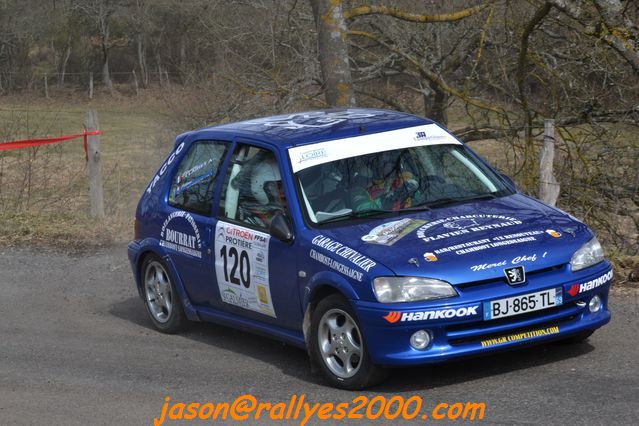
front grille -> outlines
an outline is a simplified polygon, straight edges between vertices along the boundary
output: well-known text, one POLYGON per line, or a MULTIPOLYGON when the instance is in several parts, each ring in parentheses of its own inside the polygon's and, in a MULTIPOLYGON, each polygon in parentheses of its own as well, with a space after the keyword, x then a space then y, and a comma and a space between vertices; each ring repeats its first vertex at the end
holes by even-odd
POLYGON ((448 341, 451 345, 459 345, 473 343, 494 337, 533 329, 542 328, 549 325, 557 325, 564 322, 571 321, 578 317, 583 308, 578 306, 574 301, 557 307, 515 316, 486 321, 476 321, 468 323, 458 324, 447 326, 445 330, 448 341))
MULTIPOLYGON (((466 289, 471 288, 475 289, 476 287, 493 285, 497 285, 508 284, 505 276, 495 279, 480 280, 458 284, 455 287, 462 290, 466 289)), ((566 264, 562 264, 532 271, 526 271, 527 279, 540 275, 548 273, 564 268, 566 264)))

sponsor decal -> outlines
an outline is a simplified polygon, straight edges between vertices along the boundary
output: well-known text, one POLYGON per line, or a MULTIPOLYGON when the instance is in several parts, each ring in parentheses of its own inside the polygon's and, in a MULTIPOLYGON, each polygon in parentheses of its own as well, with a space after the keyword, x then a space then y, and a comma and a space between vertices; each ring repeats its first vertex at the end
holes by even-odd
POLYGON ((257 285, 258 295, 258 297, 261 303, 267 305, 269 302, 269 300, 267 292, 266 287, 265 287, 261 285, 257 285))
POLYGON ((573 297, 579 294, 592 290, 601 286, 609 282, 613 277, 613 272, 611 269, 609 272, 601 276, 594 279, 581 284, 577 283, 576 284, 572 284, 567 292, 573 297))
POLYGON ((312 244, 328 251, 348 261, 368 273, 377 263, 366 256, 351 248, 330 238, 323 235, 318 235, 312 239, 312 244))
MULTIPOLYGON (((486 270, 494 268, 503 267, 507 265, 516 265, 525 262, 535 262, 537 259, 537 255, 536 253, 532 255, 524 255, 518 256, 509 261, 503 260, 498 262, 490 263, 484 263, 476 265, 471 266, 470 269, 474 272, 486 270)), ((547 252, 544 252, 543 258, 546 256, 547 252)))
POLYGON ((250 124, 261 124, 267 127, 279 127, 294 130, 308 128, 321 128, 330 127, 348 120, 348 119, 367 118, 373 117, 378 114, 346 110, 337 112, 321 112, 297 113, 282 117, 273 117, 249 121, 250 124))
POLYGON ((515 266, 517 267, 508 268, 504 269, 505 276, 509 285, 514 285, 521 284, 525 282, 525 270, 523 266, 515 266))
POLYGON ((457 308, 451 308, 425 311, 407 312, 392 311, 383 317, 388 323, 404 322, 421 321, 447 319, 468 317, 469 316, 474 316, 478 314, 479 305, 474 306, 457 308))
POLYGON ((167 160, 161 167, 157 174, 153 178, 146 191, 147 194, 150 194, 152 190, 160 179, 164 174, 167 170, 168 166, 172 164, 176 157, 181 152, 184 147, 184 142, 182 142, 169 156, 167 160))
POLYGON ((217 222, 215 233, 216 237, 215 251, 215 265, 217 281, 222 301, 226 303, 273 317, 276 317, 270 294, 270 283, 268 262, 270 235, 268 234, 221 221, 217 222))
POLYGON ((462 255, 499 247, 519 244, 531 242, 537 240, 537 236, 543 234, 543 231, 527 231, 513 234, 502 235, 460 243, 455 245, 440 248, 433 251, 436 255, 448 253, 452 252, 458 255, 462 255))
POLYGON ((494 346, 511 342, 526 340, 533 338, 550 335, 556 334, 560 332, 559 326, 551 326, 551 327, 513 334, 508 335, 484 340, 481 341, 481 346, 484 347, 494 346))
POLYGON ((424 131, 419 131, 415 132, 414 140, 417 141, 424 141, 437 139, 441 139, 445 137, 441 134, 431 134, 430 132, 424 131))
POLYGON ((202 248, 199 229, 194 219, 189 212, 182 211, 174 211, 166 218, 161 228, 160 237, 160 246, 185 254, 202 259, 202 248), (178 224, 184 220, 190 227, 178 224))
POLYGON ((328 155, 325 148, 318 148, 318 149, 314 149, 309 151, 301 152, 299 156, 299 163, 306 161, 312 160, 325 157, 328 155))
POLYGON ((400 320, 401 316, 401 312, 397 311, 392 311, 387 314, 387 315, 383 317, 387 322, 391 323, 395 323, 400 320))
POLYGON ((423 254, 424 259, 429 262, 434 262, 438 260, 437 256, 433 253, 429 252, 427 252, 423 254))
POLYGON ((390 222, 378 226, 373 229, 366 235, 361 238, 364 241, 368 243, 390 246, 425 223, 427 221, 409 218, 399 220, 390 222))
POLYGON ((214 170, 212 169, 205 173, 192 179, 191 178, 194 174, 200 171, 205 167, 210 166, 213 162, 212 158, 204 162, 194 166, 190 169, 184 172, 176 177, 177 189, 177 193, 185 190, 193 186, 214 175, 214 170))
POLYGON ((436 220, 428 223, 420 227, 417 232, 417 236, 425 242, 429 243, 461 235, 470 234, 476 232, 501 228, 523 224, 520 220, 512 217, 500 215, 465 215, 463 216, 455 216, 436 220), (430 235, 431 232, 442 228, 446 232, 434 232, 430 235))
POLYGON ((547 229, 545 232, 551 236, 555 238, 560 238, 562 234, 556 231, 551 229, 547 229))
POLYGON ((313 259, 333 269, 350 278, 352 278, 360 282, 362 281, 363 273, 359 271, 349 267, 337 261, 330 257, 311 249, 309 255, 313 259))
MULTIPOLYGON (((288 153, 291 163, 293 174, 307 168, 339 160, 392 150, 409 148, 419 146, 445 144, 461 144, 451 134, 434 124, 429 124, 394 130, 320 142, 310 145, 296 146, 288 149, 288 153), (416 132, 425 132, 427 136, 423 138, 415 138, 416 132)), ((270 126, 277 126, 294 129, 305 127, 324 127, 333 125, 332 120, 347 120, 337 115, 327 118, 325 112, 316 117, 307 116, 304 122, 298 122, 300 115, 267 121, 263 120, 257 122, 270 126)), ((354 118, 353 114, 347 118, 354 118)))

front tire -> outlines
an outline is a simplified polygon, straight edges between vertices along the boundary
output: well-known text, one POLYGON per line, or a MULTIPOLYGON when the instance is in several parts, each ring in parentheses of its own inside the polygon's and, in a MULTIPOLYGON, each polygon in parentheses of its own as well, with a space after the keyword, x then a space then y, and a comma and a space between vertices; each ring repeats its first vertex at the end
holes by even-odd
POLYGON ((341 295, 335 294, 324 298, 319 302, 312 315, 309 345, 311 359, 322 371, 324 375, 333 386, 344 389, 357 390, 371 386, 383 380, 386 372, 372 363, 355 314, 349 303, 341 295))
POLYGON ((188 323, 182 304, 173 279, 170 274, 164 262, 157 255, 148 255, 144 260, 141 270, 141 274, 145 306, 151 320, 156 329, 164 333, 171 334, 177 333, 185 329, 188 323))

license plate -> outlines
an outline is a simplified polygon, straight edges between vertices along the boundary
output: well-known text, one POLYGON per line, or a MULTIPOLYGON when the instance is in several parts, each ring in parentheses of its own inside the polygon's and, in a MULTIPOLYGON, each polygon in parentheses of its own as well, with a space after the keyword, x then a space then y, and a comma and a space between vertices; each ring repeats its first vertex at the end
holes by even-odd
POLYGON ((489 320, 511 316, 550 308, 561 305, 563 303, 561 287, 555 288, 513 297, 501 299, 483 303, 484 320, 489 320))

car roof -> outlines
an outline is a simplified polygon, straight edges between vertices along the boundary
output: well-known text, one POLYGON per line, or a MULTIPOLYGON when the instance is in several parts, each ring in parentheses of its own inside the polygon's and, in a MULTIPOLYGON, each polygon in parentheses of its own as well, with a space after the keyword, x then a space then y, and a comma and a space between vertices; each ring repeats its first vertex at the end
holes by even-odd
POLYGON ((228 136, 258 139, 285 148, 328 140, 338 139, 433 123, 433 121, 410 114, 390 110, 366 108, 350 108, 348 109, 328 109, 286 114, 248 120, 203 128, 185 133, 179 136, 177 140, 184 140, 187 136, 192 140, 215 137, 215 134, 228 136))

